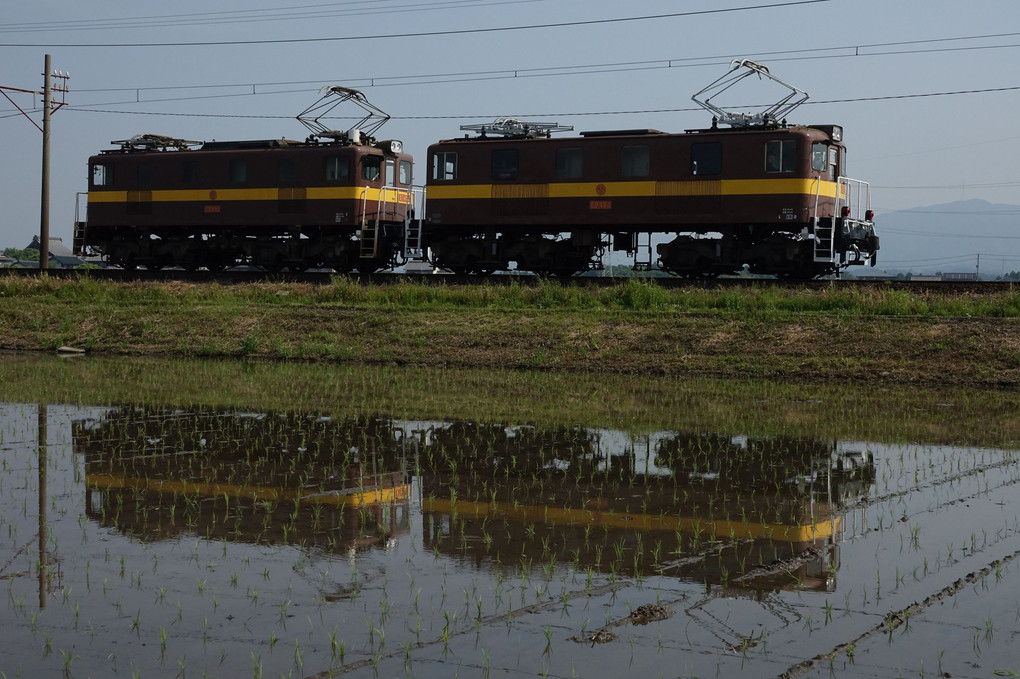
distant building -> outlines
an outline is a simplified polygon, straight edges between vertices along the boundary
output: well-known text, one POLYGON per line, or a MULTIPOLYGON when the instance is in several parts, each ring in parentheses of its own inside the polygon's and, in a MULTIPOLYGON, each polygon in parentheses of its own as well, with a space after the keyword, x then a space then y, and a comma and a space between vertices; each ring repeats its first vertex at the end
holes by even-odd
POLYGON ((853 279, 866 281, 871 280, 876 280, 880 281, 885 280, 896 280, 896 275, 886 271, 869 269, 863 271, 847 269, 847 274, 849 274, 848 278, 852 277, 853 279))
MULTIPOLYGON (((49 263, 52 268, 59 268, 64 269, 77 267, 84 263, 82 259, 74 255, 71 249, 66 246, 60 238, 50 238, 48 251, 49 255, 49 263)), ((25 249, 41 250, 39 236, 34 236, 32 241, 25 249)), ((38 268, 38 263, 28 263, 22 262, 21 265, 27 268, 38 268)))

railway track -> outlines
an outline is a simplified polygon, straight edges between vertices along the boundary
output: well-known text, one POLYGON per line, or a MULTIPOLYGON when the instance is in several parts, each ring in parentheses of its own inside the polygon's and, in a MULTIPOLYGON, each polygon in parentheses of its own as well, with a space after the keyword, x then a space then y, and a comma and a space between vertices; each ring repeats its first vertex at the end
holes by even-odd
MULTIPOLYGON (((862 289, 879 288, 950 294, 981 294, 1017 290, 1020 283, 1015 281, 934 281, 837 279, 799 280, 735 277, 680 278, 679 277, 640 277, 641 281, 671 289, 690 287, 709 289, 768 286, 822 290, 836 286, 862 289)), ((317 285, 329 285, 339 274, 323 271, 269 273, 255 270, 189 271, 178 269, 147 270, 143 269, 129 270, 111 268, 83 270, 67 269, 51 269, 45 275, 36 269, 2 269, 0 275, 26 277, 47 276, 64 279, 82 277, 118 282, 159 282, 216 283, 224 285, 237 285, 257 283, 301 283, 317 285)), ((346 274, 342 277, 366 285, 382 285, 400 282, 443 285, 532 285, 541 279, 532 275, 493 275, 489 276, 446 274, 373 273, 369 274, 346 274)), ((629 277, 592 276, 579 276, 566 279, 552 279, 556 284, 594 287, 610 287, 634 279, 629 277)))

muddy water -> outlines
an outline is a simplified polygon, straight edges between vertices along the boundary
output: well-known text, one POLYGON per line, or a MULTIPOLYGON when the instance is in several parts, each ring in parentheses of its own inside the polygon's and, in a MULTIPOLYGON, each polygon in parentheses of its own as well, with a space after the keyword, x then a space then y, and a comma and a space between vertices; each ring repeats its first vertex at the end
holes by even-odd
POLYGON ((1018 503, 1020 460, 1008 409, 992 415, 978 394, 955 403, 940 395, 912 394, 926 421, 954 424, 868 436, 867 420, 853 427, 856 437, 833 436, 831 424, 802 417, 810 404, 787 399, 749 401, 765 415, 752 430, 718 419, 619 429, 599 422, 507 417, 497 421, 441 416, 442 387, 426 417, 393 416, 366 405, 364 412, 257 408, 187 403, 5 403, 0 406, 0 576, 8 591, 0 611, 0 668, 6 676, 418 676, 806 676, 1007 675, 1019 671, 1020 596, 1018 503))

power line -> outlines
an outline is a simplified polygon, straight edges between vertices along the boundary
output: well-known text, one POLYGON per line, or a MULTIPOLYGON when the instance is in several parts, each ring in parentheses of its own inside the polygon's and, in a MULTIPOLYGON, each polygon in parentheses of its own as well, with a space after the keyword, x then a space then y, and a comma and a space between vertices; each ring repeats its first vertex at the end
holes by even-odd
MULTIPOLYGON (((872 189, 902 190, 945 190, 986 188, 1009 188, 1020 187, 1020 182, 994 182, 990 183, 961 183, 948 185, 904 186, 879 185, 871 184, 872 189)), ((993 143, 998 143, 1002 140, 998 140, 993 143)))
POLYGON ((895 228, 895 227, 882 226, 880 230, 883 234, 890 233, 931 237, 978 239, 1011 240, 1020 240, 1020 236, 1003 236, 969 233, 965 234, 961 233, 939 233, 928 231, 895 228))
MULTIPOLYGON (((676 59, 543 67, 539 68, 457 72, 362 78, 345 81, 346 85, 364 87, 383 87, 471 82, 525 78, 593 74, 672 68, 702 67, 729 63, 729 58, 717 55, 676 59)), ((199 85, 82 89, 77 92, 133 92, 137 95, 133 101, 94 103, 85 106, 99 106, 143 103, 141 92, 244 88, 246 92, 143 100, 147 103, 244 96, 255 94, 265 95, 294 93, 307 90, 285 89, 259 92, 257 88, 309 85, 322 85, 322 80, 199 85)), ((955 36, 943 38, 822 48, 754 53, 749 56, 755 59, 767 58, 773 61, 837 58, 860 56, 861 51, 887 45, 913 45, 970 40, 976 40, 1020 34, 995 34, 974 36, 955 36), (834 50, 843 51, 848 54, 825 54, 834 50), (802 55, 797 57, 779 58, 783 55, 802 55)), ((688 108, 629 112, 620 113, 645 113, 682 112, 696 110, 688 108)), ((807 102, 811 104, 855 102, 862 98, 807 102)), ((940 96, 946 93, 897 95, 902 98, 940 96)), ((983 46, 977 49, 995 49, 1020 47, 1016 45, 983 46)), ((955 93, 968 94, 995 90, 962 90, 955 93)), ((864 56, 881 56, 885 53, 867 52, 864 56)), ((873 97, 871 101, 895 97, 873 97)), ((916 53, 912 51, 899 51, 895 54, 916 53)), ((946 52, 957 48, 944 48, 946 52)), ((921 50, 927 52, 938 50, 921 50)))
POLYGON ((0 47, 65 48, 179 47, 289 44, 412 38, 475 34, 485 34, 542 29, 600 25, 730 13, 766 9, 772 9, 831 2, 833 0, 792 0, 787 2, 651 15, 512 26, 468 29, 454 29, 437 31, 309 38, 223 41, 212 41, 143 43, 0 43, 0 47))
POLYGON ((279 8, 255 9, 130 17, 8 24, 0 29, 0 33, 20 33, 62 31, 85 31, 176 27, 225 23, 235 24, 273 21, 318 19, 336 16, 364 16, 384 14, 433 11, 460 9, 466 6, 486 7, 544 2, 548 0, 442 0, 430 2, 415 2, 381 9, 375 6, 380 0, 359 0, 354 2, 318 4, 279 8), (363 8, 352 8, 351 5, 371 5, 363 8))
POLYGON ((976 257, 987 258, 993 262, 1006 262, 1020 261, 1020 257, 1010 256, 1005 256, 1000 253, 989 254, 983 253, 972 253, 970 254, 962 254, 949 257, 925 259, 904 259, 900 260, 888 259, 882 260, 884 264, 911 265, 909 264, 920 265, 922 264, 929 265, 967 263, 974 261, 976 257))
MULTIPOLYGON (((186 97, 151 100, 144 102, 109 102, 105 104, 96 104, 76 106, 68 105, 67 109, 82 112, 111 114, 234 119, 291 119, 295 116, 274 115, 219 114, 125 111, 91 108, 98 105, 113 105, 147 103, 160 103, 224 97, 254 96, 249 94, 215 95, 204 97, 186 97)), ((841 99, 837 100, 807 101, 804 106, 838 103, 842 104, 890 100, 997 93, 1020 90, 1020 86, 922 93, 841 99)), ((702 111, 698 106, 679 108, 604 111, 543 112, 513 113, 510 117, 577 117, 656 114, 702 111)), ((390 120, 434 120, 478 118, 487 119, 508 116, 507 111, 494 114, 457 114, 422 116, 391 116, 390 120)), ((334 116, 330 119, 346 119, 346 116, 334 116)), ((261 94, 280 94, 278 92, 261 94)))

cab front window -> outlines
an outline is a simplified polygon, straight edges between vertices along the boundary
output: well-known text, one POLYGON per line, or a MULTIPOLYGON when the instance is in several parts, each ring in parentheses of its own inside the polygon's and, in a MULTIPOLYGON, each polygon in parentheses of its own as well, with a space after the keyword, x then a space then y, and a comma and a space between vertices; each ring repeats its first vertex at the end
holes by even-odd
POLYGON ((361 172, 362 179, 368 181, 378 181, 381 176, 382 156, 366 156, 362 159, 361 172))

